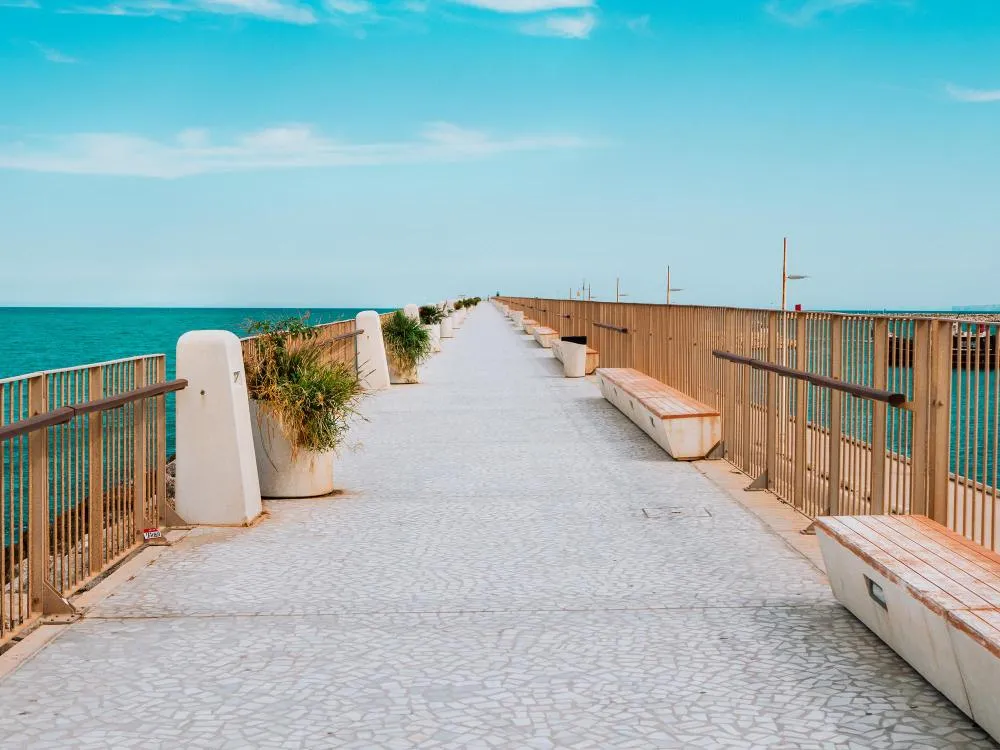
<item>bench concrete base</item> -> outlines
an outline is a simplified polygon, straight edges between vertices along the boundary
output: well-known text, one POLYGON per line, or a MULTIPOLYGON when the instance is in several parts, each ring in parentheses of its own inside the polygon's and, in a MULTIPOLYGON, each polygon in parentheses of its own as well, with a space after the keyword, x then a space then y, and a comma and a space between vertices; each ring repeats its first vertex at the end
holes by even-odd
POLYGON ((877 572, 852 552, 830 537, 821 527, 816 527, 817 535, 834 597, 968 716, 971 711, 953 649, 944 612, 935 613, 909 595, 905 588, 877 572), (881 597, 886 606, 879 605, 875 597, 881 597), (876 587, 870 593, 868 580, 876 587))
POLYGON ((524 313, 523 311, 515 311, 510 314, 510 318, 516 330, 522 330, 523 327, 524 313))
POLYGON ((972 544, 923 517, 838 517, 818 519, 815 528, 832 590, 837 600, 896 652, 957 707, 1000 741, 1000 607, 996 606, 1000 587, 1000 558, 984 550, 980 554, 972 544))
POLYGON ((563 363, 565 377, 572 378, 586 377, 587 372, 588 346, 560 339, 556 339, 551 342, 551 348, 555 357, 563 363))
POLYGON ((675 417, 666 417, 656 414, 639 399, 611 381, 604 370, 597 369, 598 384, 604 397, 626 415, 674 459, 686 461, 705 459, 721 441, 721 418, 719 414, 691 415, 679 415, 675 417))
POLYGON ((536 327, 533 334, 535 341, 544 348, 551 348, 553 341, 559 339, 559 333, 544 327, 536 327))
POLYGON ((533 335, 534 331, 539 325, 537 321, 530 319, 524 319, 522 322, 522 327, 525 333, 529 335, 533 335))

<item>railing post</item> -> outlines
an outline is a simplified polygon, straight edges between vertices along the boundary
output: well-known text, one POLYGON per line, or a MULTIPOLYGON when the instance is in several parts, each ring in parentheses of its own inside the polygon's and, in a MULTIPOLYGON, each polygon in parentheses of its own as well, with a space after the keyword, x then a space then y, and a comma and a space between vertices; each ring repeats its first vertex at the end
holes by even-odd
MULTIPOLYGON (((104 567, 104 533, 105 529, 103 471, 104 466, 103 447, 103 413, 95 412, 88 415, 88 470, 89 474, 88 487, 88 539, 90 574, 95 574, 104 567)), ((96 400, 104 397, 103 367, 99 365, 89 368, 89 379, 88 400, 96 400)))
MULTIPOLYGON (((828 513, 835 516, 840 514, 842 436, 842 425, 843 393, 836 389, 830 389, 829 463, 828 480, 828 513)), ((838 315, 830 315, 830 376, 838 379, 842 378, 843 318, 838 315)))
POLYGON ((906 356, 913 371, 913 393, 911 405, 912 425, 910 459, 909 513, 917 515, 927 515, 929 510, 927 477, 928 465, 929 416, 931 409, 930 399, 931 339, 931 320, 917 319, 914 323, 913 341, 908 351, 902 341, 898 340, 891 354, 897 367, 906 367, 906 356))
MULTIPOLYGON (((766 475, 763 489, 773 488, 777 479, 776 469, 777 463, 777 452, 776 437, 778 414, 778 389, 777 374, 768 371, 766 375, 765 436, 765 457, 766 475)), ((768 315, 767 342, 767 361, 773 364, 777 364, 778 331, 779 317, 777 313, 771 311, 768 315)))
MULTIPOLYGON (((147 479, 146 474, 147 469, 146 428, 146 402, 144 398, 133 402, 133 517, 135 541, 142 543, 142 531, 146 528, 145 517, 145 506, 147 479)), ((146 362, 143 358, 135 361, 134 382, 134 387, 139 388, 146 385, 146 362)))
MULTIPOLYGON (((158 525, 162 526, 166 525, 167 515, 167 495, 166 468, 167 460, 166 429, 167 425, 166 410, 166 394, 157 397, 156 415, 157 419, 156 444, 157 449, 156 464, 156 472, 157 484, 156 488, 158 525)), ((157 362, 157 382, 166 382, 166 358, 161 356, 157 362)), ((351 346, 356 346, 356 339, 351 340, 351 346)))
MULTIPOLYGON (((808 426, 808 384, 803 380, 796 380, 795 385, 795 416, 794 479, 792 505, 798 509, 805 511, 808 426)), ((795 317, 796 342, 795 369, 802 371, 807 370, 808 354, 807 316, 798 313, 795 317)))
POLYGON ((948 525, 949 508, 950 456, 950 424, 952 393, 953 335, 951 322, 934 320, 931 324, 930 340, 930 406, 928 418, 928 470, 927 474, 928 514, 932 519, 944 525, 948 525))
MULTIPOLYGON (((887 406, 884 402, 874 401, 872 405, 871 472, 871 513, 877 515, 885 513, 886 452, 887 406)), ((887 382, 888 319, 878 317, 873 324, 873 358, 872 385, 876 388, 885 389, 887 382)))
MULTIPOLYGON (((29 531, 29 612, 37 615, 44 614, 45 592, 49 553, 49 485, 48 470, 49 436, 48 429, 37 429, 28 435, 29 455, 29 531)), ((48 411, 47 376, 37 374, 28 381, 28 416, 33 417, 48 411)))

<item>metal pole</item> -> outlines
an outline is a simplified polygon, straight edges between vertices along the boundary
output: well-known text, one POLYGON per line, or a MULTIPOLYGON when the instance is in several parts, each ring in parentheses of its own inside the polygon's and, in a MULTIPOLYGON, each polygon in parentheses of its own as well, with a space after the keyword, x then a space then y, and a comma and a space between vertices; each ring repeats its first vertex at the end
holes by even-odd
POLYGON ((620 278, 616 278, 616 303, 620 303, 620 278))
POLYGON ((669 264, 667 267, 667 280, 666 303, 669 307, 670 304, 671 284, 671 270, 669 264))

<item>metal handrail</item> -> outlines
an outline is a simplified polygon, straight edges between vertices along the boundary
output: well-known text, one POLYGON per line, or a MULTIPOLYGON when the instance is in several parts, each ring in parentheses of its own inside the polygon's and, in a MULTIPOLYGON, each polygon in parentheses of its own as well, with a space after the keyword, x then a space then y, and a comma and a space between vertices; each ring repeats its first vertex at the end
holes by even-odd
POLYGON ((748 366, 754 369, 770 372, 793 379, 805 381, 815 385, 832 389, 857 397, 886 403, 894 407, 900 407, 906 403, 907 399, 905 394, 884 390, 862 385, 849 383, 836 378, 807 372, 753 358, 713 349, 713 357, 748 366))
POLYGON ((123 393, 70 406, 66 406, 0 427, 0 441, 12 439, 32 432, 72 421, 76 416, 112 410, 133 402, 184 389, 188 384, 187 379, 177 379, 167 382, 145 386, 123 393))
POLYGON ((365 332, 361 329, 356 329, 354 331, 339 335, 330 340, 332 342, 336 342, 348 339, 356 338, 365 332))
POLYGON ((593 322, 593 325, 600 328, 615 331, 619 333, 626 334, 630 331, 627 327, 621 327, 609 324, 598 322, 593 322))

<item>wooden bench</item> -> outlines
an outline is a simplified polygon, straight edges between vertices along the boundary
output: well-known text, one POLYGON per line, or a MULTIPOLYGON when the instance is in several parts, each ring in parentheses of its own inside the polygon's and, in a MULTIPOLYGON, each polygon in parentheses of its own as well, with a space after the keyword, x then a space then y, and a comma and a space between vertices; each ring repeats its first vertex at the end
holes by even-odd
POLYGON ((655 440, 669 455, 678 460, 699 460, 711 454, 721 443, 721 417, 718 411, 634 369, 617 369, 601 368, 596 370, 598 383, 605 398, 613 404, 655 440))
POLYGON ((949 699, 995 738, 1000 741, 1000 557, 924 516, 821 517, 815 524, 831 587, 837 599, 949 699))
POLYGON ((534 330, 533 335, 537 343, 544 348, 551 348, 552 341, 559 338, 558 332, 546 326, 537 326, 534 330))
POLYGON ((523 329, 526 334, 533 335, 534 329, 539 325, 537 321, 530 319, 525 318, 522 322, 523 329))
POLYGON ((563 339, 554 339, 551 344, 551 348, 555 357, 564 364, 564 373, 566 377, 581 377, 593 374, 598 366, 599 356, 597 351, 583 344, 563 339), (584 351, 580 352, 576 347, 581 347, 584 351))

